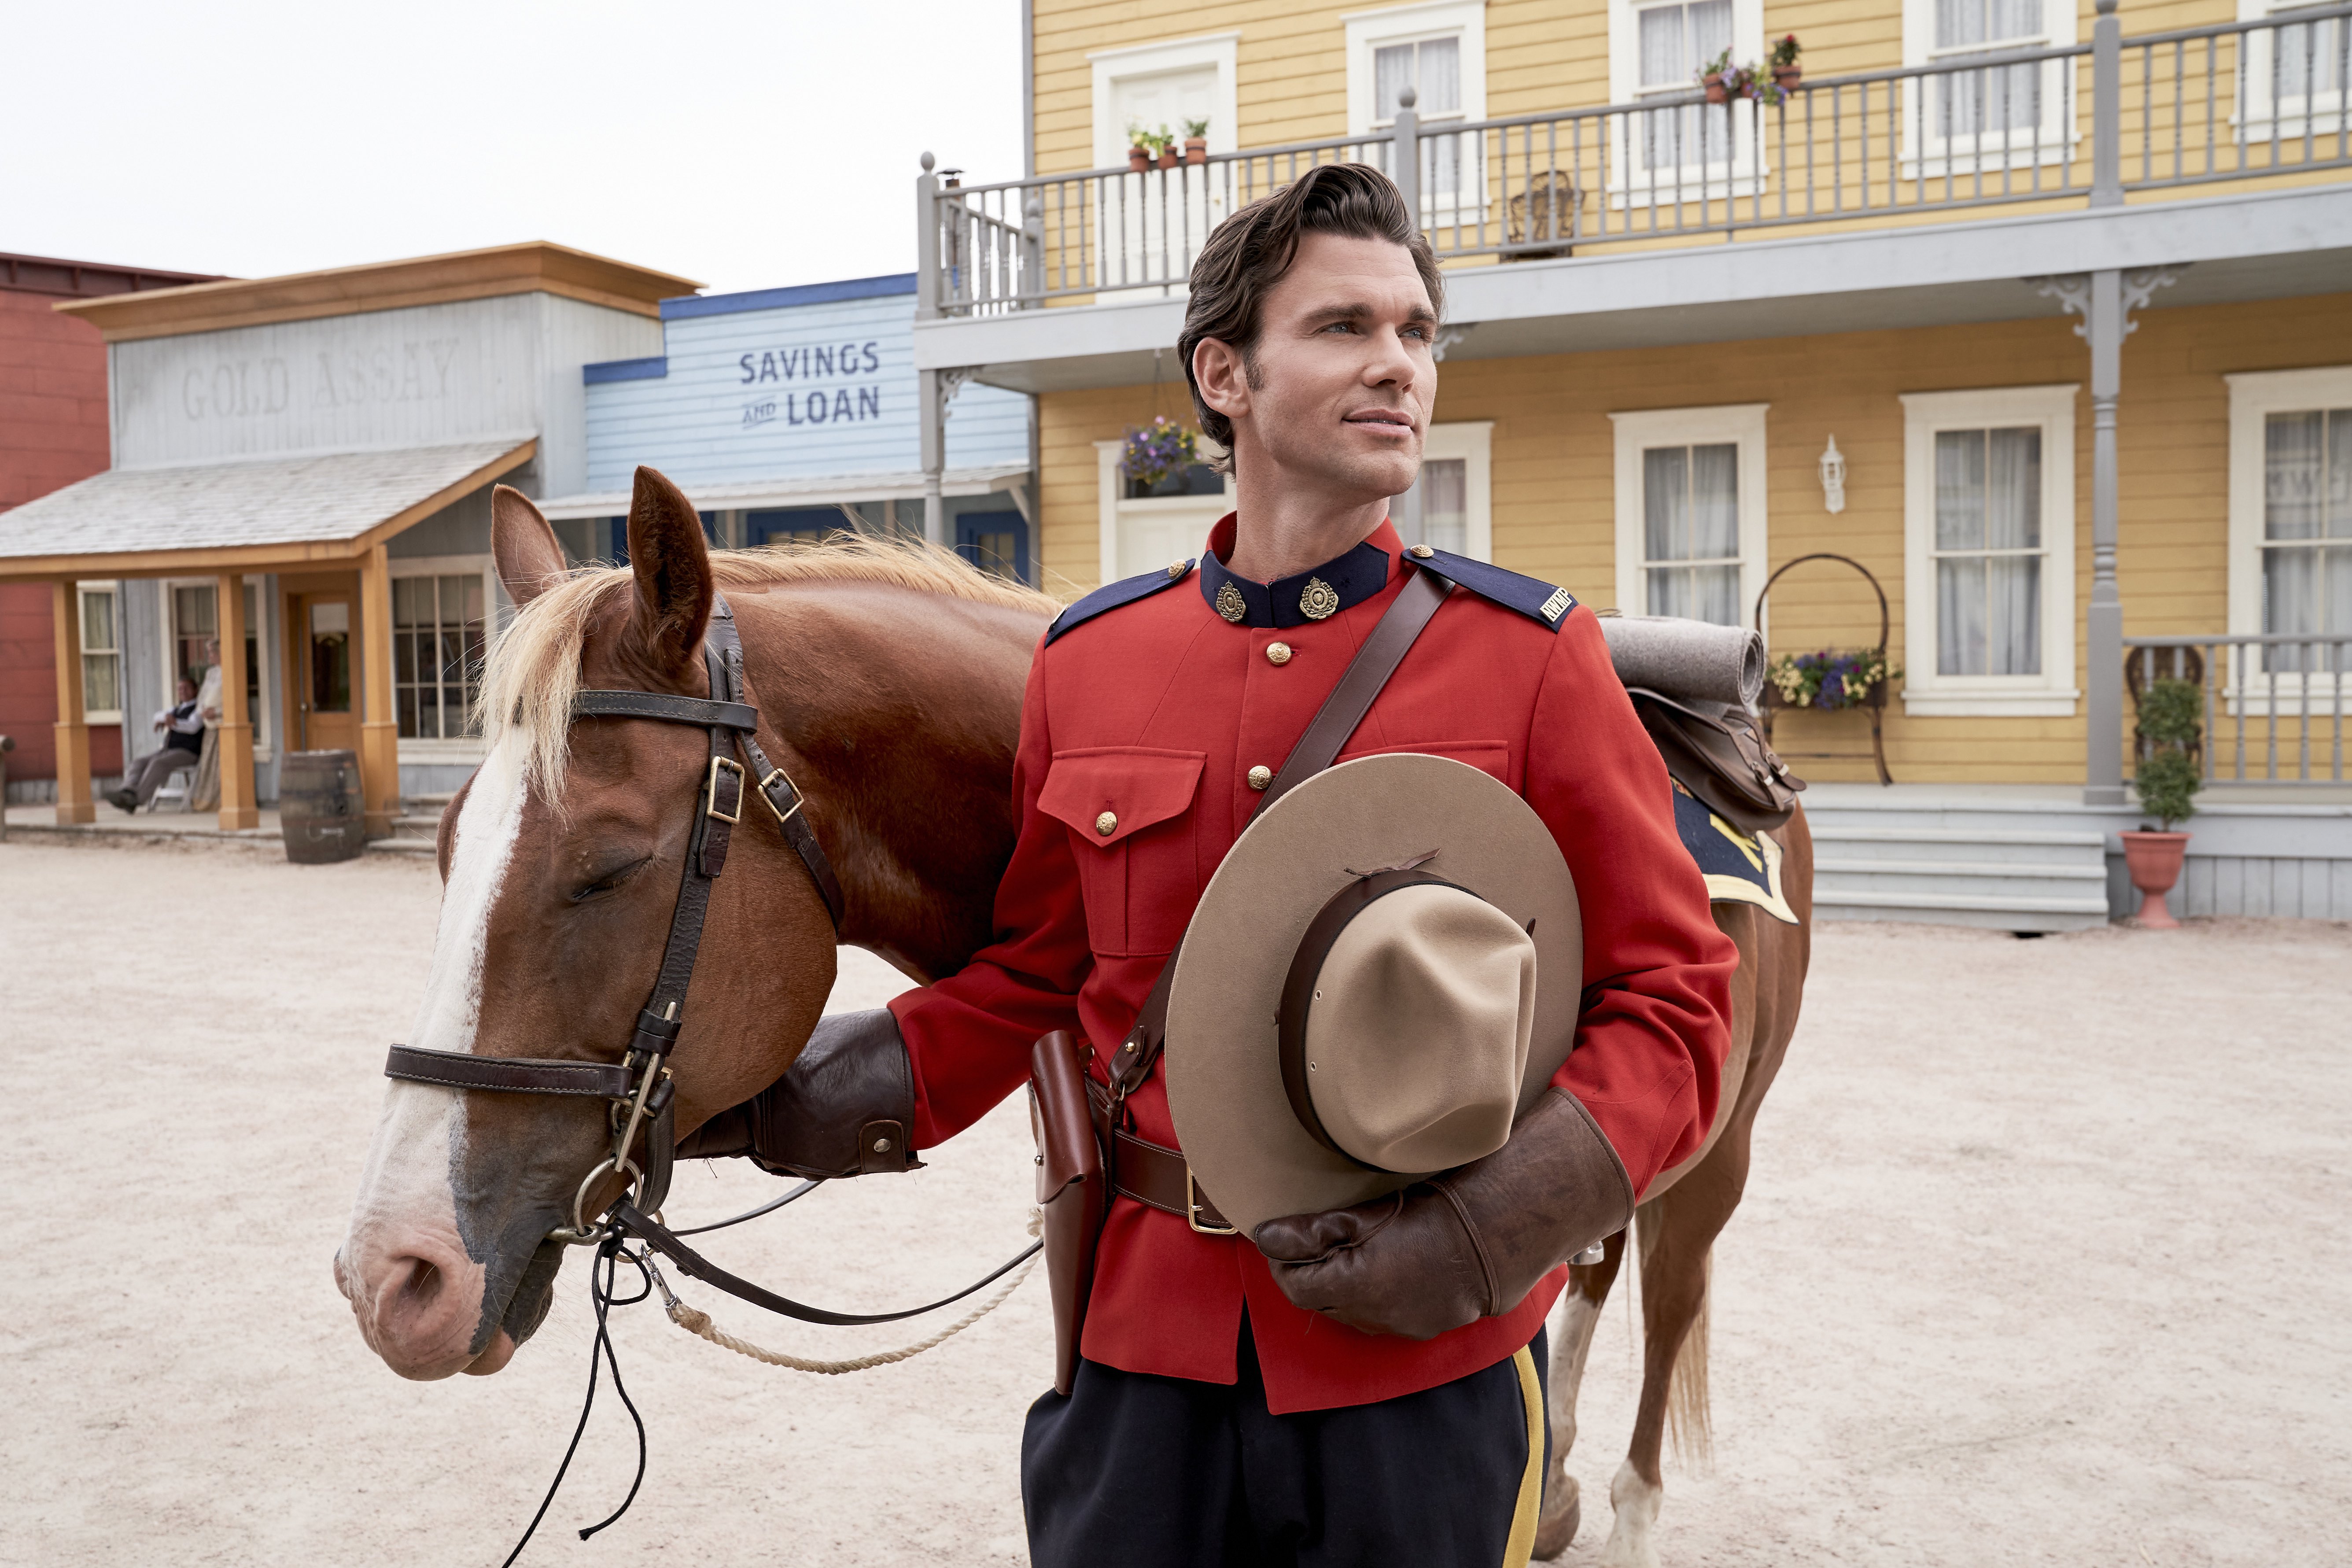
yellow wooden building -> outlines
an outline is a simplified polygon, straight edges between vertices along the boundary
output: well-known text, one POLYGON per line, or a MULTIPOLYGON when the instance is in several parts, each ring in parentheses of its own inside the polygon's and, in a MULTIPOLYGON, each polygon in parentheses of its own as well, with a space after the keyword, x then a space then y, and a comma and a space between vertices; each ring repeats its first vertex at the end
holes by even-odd
MULTIPOLYGON (((1752 622, 1771 574, 1809 554, 1844 556, 1884 585, 1895 681, 1885 699, 1883 787, 1862 712, 1781 714, 1778 740, 1812 780, 1825 911, 2061 930, 2132 909, 2112 835, 2132 826, 2132 685, 2150 673, 2195 679, 2206 689, 2205 790, 2185 887, 2189 910, 2352 916, 2352 808, 2341 731, 2352 632, 2352 5, 1983 0, 1440 0, 1373 8, 1243 0, 1174 9, 1099 0, 1034 0, 1024 8, 1030 169, 961 173, 924 162, 916 353, 936 411, 970 378, 1037 396, 1043 563, 1048 586, 1082 587, 1192 554, 1226 499, 1206 469, 1143 494, 1117 469, 1122 431, 1159 413, 1192 419, 1173 348, 1190 258, 1220 218, 1318 159, 1373 162, 1399 179, 1449 274, 1440 392, 1423 481, 1395 510, 1404 531, 1565 585, 1590 605, 1752 622), (1173 156, 1132 168, 1134 134, 1167 129, 1173 156), (1774 43, 1793 34, 1799 75, 1773 78, 1774 43), (1699 79, 1717 62, 1733 67, 1719 103, 1699 79)), ((1817 560, 1780 577, 1762 612, 1774 654, 1876 644, 1880 609, 1863 572, 1817 560)))

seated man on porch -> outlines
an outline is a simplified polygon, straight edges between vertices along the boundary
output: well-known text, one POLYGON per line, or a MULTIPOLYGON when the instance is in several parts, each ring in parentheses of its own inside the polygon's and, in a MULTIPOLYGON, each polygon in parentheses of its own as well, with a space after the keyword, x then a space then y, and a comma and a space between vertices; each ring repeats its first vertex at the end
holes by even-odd
POLYGON ((126 767, 123 786, 109 795, 110 802, 128 814, 150 804, 155 793, 172 773, 184 769, 194 770, 199 763, 205 726, 195 684, 183 678, 177 684, 177 704, 154 714, 153 728, 166 732, 163 747, 126 767))

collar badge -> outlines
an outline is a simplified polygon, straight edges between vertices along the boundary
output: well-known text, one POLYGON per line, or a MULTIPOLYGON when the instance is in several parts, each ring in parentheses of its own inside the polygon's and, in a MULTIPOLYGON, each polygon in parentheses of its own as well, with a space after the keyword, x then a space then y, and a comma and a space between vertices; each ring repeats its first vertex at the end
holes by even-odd
POLYGON ((1248 613, 1246 604, 1232 582, 1228 581, 1221 586, 1215 597, 1214 607, 1223 618, 1232 624, 1240 624, 1248 613))
POLYGON ((1334 614, 1339 607, 1339 599, 1335 590, 1318 576, 1310 579, 1301 595, 1299 606, 1301 612, 1308 620, 1320 621, 1334 614))

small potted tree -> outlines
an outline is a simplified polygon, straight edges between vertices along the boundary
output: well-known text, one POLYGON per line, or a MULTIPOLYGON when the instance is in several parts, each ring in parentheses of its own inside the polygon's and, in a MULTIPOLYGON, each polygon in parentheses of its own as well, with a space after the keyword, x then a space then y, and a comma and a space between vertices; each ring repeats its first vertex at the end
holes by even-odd
POLYGON ((2157 820, 2158 827, 2121 833, 2129 879, 2144 896, 2137 921, 2145 928, 2169 929, 2179 925, 2168 908, 2167 896, 2179 879, 2189 834, 2173 831, 2173 824, 2186 821, 2194 812, 2193 797, 2202 786, 2195 751, 2200 736, 2202 694, 2197 684, 2177 679, 2153 681, 2140 699, 2137 729, 2146 744, 2136 769, 2135 786, 2144 810, 2157 820))
POLYGON ((1206 132, 1209 122, 1206 119, 1184 121, 1183 161, 1189 165, 1205 165, 1208 156, 1206 132))

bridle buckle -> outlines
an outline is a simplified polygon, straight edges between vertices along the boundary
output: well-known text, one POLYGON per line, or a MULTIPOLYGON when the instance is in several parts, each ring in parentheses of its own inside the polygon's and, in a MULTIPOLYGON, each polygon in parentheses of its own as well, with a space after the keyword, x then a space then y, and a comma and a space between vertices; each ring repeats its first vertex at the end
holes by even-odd
POLYGON ((772 766, 770 773, 757 784, 757 792, 776 816, 780 826, 789 822, 793 816, 799 814, 805 803, 805 797, 780 766, 772 766), (785 787, 792 792, 793 804, 789 811, 778 811, 771 789, 778 780, 782 780, 785 787))
POLYGON ((740 824, 743 793, 746 786, 747 773, 739 762, 723 754, 713 756, 707 786, 706 816, 731 826, 740 824), (731 814, 720 808, 719 788, 721 770, 731 772, 734 776, 736 787, 736 810, 731 814))

